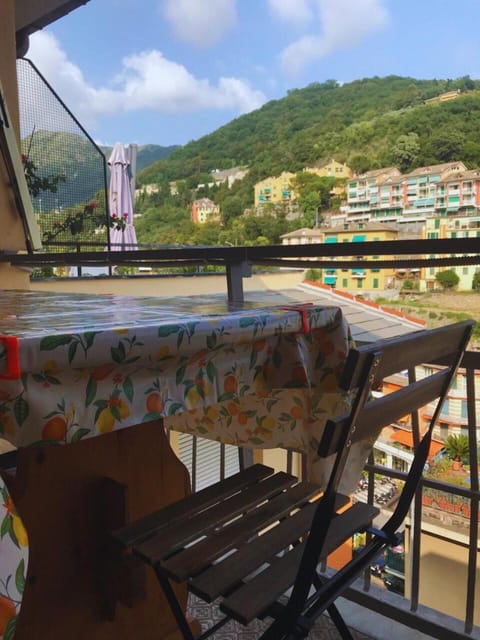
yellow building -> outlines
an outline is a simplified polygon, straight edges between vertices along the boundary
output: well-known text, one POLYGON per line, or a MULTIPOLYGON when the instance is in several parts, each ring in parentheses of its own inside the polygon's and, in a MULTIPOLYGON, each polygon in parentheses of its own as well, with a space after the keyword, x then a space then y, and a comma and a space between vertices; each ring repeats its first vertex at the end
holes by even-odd
POLYGON ((392 225, 376 223, 347 223, 342 226, 324 230, 325 244, 336 243, 359 243, 358 254, 352 257, 338 258, 339 267, 324 269, 322 280, 324 284, 331 285, 338 289, 356 292, 364 290, 374 291, 394 288, 395 272, 393 268, 387 269, 380 269, 375 267, 375 260, 386 259, 392 259, 394 256, 377 255, 366 257, 362 255, 361 243, 372 241, 396 240, 398 235, 398 229, 392 225), (341 268, 340 261, 351 260, 364 261, 364 266, 351 269, 341 268))
MULTIPOLYGON (((423 236, 426 240, 465 238, 480 238, 480 215, 460 215, 457 210, 454 214, 437 216, 429 218, 425 221, 423 236)), ((475 273, 479 268, 477 264, 471 265, 466 265, 449 266, 445 267, 431 266, 425 267, 421 270, 420 289, 430 291, 440 287, 436 280, 436 275, 443 270, 454 270, 459 279, 456 289, 462 291, 467 291, 472 290, 472 284, 475 273)), ((432 258, 441 256, 434 255, 430 255, 432 258)), ((473 174, 473 171, 467 174, 473 174)))
POLYGON ((333 177, 339 179, 348 179, 352 177, 353 173, 352 169, 345 164, 340 163, 333 159, 322 162, 311 167, 305 167, 302 171, 313 173, 321 177, 333 177))
POLYGON ((266 204, 276 204, 289 203, 296 199, 298 195, 291 187, 291 182, 296 174, 289 172, 282 172, 280 176, 276 177, 269 177, 257 183, 254 188, 255 198, 255 206, 262 207, 266 204))

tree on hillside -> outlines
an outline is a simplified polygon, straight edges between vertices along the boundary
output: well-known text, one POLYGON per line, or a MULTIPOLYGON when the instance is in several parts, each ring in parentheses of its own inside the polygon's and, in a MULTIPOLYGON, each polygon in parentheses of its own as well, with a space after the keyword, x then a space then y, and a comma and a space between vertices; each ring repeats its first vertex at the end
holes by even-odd
POLYGON ((398 166, 401 172, 407 172, 417 163, 419 156, 420 148, 419 137, 417 133, 411 132, 406 135, 402 135, 398 137, 394 146, 392 147, 391 154, 394 165, 398 166))
POLYGON ((311 172, 305 171, 297 173, 295 177, 292 181, 292 186, 299 194, 297 201, 303 212, 306 226, 313 226, 317 219, 317 215, 320 211, 329 209, 332 205, 332 191, 337 181, 334 177, 319 176, 311 172))
POLYGON ((372 158, 364 154, 357 153, 349 156, 347 163, 351 168, 355 174, 360 174, 364 173, 372 168, 373 164, 372 158))
POLYGON ((436 274, 435 278, 439 285, 445 290, 451 290, 455 288, 459 283, 460 279, 456 272, 452 268, 447 270, 441 271, 436 274))
POLYGON ((221 214, 224 225, 228 225, 237 217, 242 216, 244 208, 242 198, 238 195, 232 195, 226 197, 223 202, 221 209, 221 214))
POLYGON ((463 147, 466 141, 464 134, 457 130, 445 126, 438 129, 430 136, 425 148, 424 154, 429 158, 428 163, 443 162, 448 162, 457 160, 463 157, 463 147))

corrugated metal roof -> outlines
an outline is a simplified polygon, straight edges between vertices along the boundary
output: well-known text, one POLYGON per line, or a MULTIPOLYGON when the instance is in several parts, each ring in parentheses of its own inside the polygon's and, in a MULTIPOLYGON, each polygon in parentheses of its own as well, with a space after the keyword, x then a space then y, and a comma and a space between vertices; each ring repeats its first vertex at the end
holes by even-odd
POLYGON ((383 309, 372 307, 358 300, 351 300, 342 296, 327 288, 323 289, 310 284, 301 284, 294 288, 277 291, 271 290, 251 291, 245 292, 245 299, 254 302, 263 302, 267 304, 277 304, 297 302, 302 303, 309 302, 341 307, 351 330, 352 336, 357 344, 364 342, 372 342, 379 339, 388 338, 424 329, 422 321, 415 322, 403 316, 388 312, 383 309))

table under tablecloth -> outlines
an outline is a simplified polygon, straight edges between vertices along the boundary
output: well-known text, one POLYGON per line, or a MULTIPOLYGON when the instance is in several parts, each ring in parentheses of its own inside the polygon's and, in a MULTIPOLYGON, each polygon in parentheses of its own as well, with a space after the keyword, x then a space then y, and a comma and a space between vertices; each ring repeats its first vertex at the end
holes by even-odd
MULTIPOLYGON (((325 470, 315 454, 326 418, 344 411, 348 399, 339 392, 338 381, 349 346, 349 331, 340 308, 309 304, 282 308, 249 303, 235 306, 206 297, 165 299, 124 296, 0 291, 0 433, 16 447, 76 442, 136 424, 162 418, 166 427, 240 446, 289 448, 306 453, 309 477, 321 482, 325 470)), ((27 538, 4 484, 0 486, 4 505, 0 507, 2 567, 0 578, 0 594, 19 604, 27 559, 27 538), (8 555, 7 543, 18 553, 8 555)), ((359 449, 355 477, 364 461, 364 451, 359 449)))

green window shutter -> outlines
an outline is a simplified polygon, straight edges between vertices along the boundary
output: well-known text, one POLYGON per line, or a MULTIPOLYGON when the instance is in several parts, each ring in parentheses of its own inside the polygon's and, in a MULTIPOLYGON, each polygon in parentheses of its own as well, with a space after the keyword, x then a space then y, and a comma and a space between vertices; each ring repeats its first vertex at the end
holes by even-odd
POLYGON ((346 288, 348 285, 348 280, 347 278, 343 278, 342 281, 342 286, 346 288))
POLYGON ((357 288, 363 288, 363 281, 362 279, 358 279, 357 282, 357 288))
POLYGON ((374 278, 373 281, 373 288, 379 288, 379 280, 378 278, 374 278))

